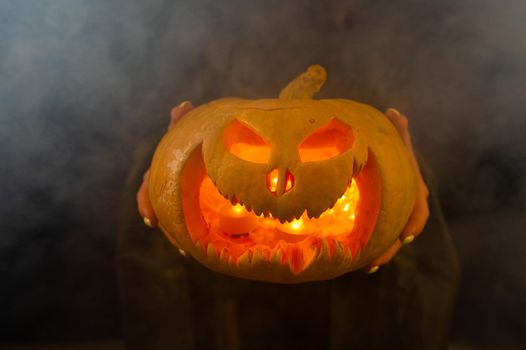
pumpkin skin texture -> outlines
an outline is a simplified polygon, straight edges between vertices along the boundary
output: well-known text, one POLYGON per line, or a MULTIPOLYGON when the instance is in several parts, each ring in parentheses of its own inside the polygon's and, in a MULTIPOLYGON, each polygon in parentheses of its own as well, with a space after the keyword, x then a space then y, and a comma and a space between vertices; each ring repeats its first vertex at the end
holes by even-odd
POLYGON ((151 166, 149 196, 161 229, 172 243, 212 270, 239 277, 269 282, 292 283, 330 279, 365 266, 391 246, 405 226, 413 210, 417 193, 415 171, 408 151, 395 128, 381 112, 367 105, 344 99, 315 100, 311 98, 325 81, 325 72, 320 66, 314 66, 283 89, 279 99, 246 100, 233 98, 216 100, 190 111, 164 136, 157 148, 151 166), (248 224, 253 228, 248 232, 222 233, 223 211, 241 203, 248 224), (303 225, 300 229, 287 230, 290 225, 303 225), (352 203, 341 201, 352 196, 352 203))

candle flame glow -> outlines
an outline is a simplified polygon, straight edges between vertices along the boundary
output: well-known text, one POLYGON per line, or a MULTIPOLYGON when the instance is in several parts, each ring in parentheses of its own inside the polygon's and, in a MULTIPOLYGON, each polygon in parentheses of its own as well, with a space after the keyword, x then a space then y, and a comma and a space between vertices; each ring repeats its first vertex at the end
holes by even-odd
POLYGON ((241 204, 237 204, 232 206, 232 210, 237 214, 240 214, 244 212, 245 210, 245 209, 241 204))
POLYGON ((278 169, 275 169, 271 171, 269 177, 270 175, 269 188, 270 192, 275 193, 277 192, 278 183, 278 179, 279 173, 278 169))
POLYGON ((292 229, 296 230, 300 230, 302 228, 303 224, 303 220, 301 217, 300 219, 296 219, 294 220, 289 224, 292 229))
MULTIPOLYGON (((299 218, 282 224, 268 213, 266 217, 262 214, 257 216, 251 211, 249 211, 241 204, 230 205, 230 212, 233 217, 242 218, 252 214, 258 221, 258 226, 255 232, 262 232, 266 230, 278 230, 293 235, 302 236, 314 232, 322 232, 319 234, 328 234, 337 235, 349 232, 354 225, 357 218, 357 206, 360 196, 358 185, 354 179, 343 195, 336 201, 333 207, 329 208, 318 218, 309 218, 306 212, 299 218)), ((277 189, 278 181, 278 170, 269 174, 268 185, 275 185, 269 189, 277 189)), ((220 196, 218 200, 222 200, 220 196)))
POLYGON ((292 187, 293 186, 292 181, 290 177, 288 177, 286 182, 286 186, 285 191, 289 191, 292 187))
MULTIPOLYGON (((267 176, 267 186, 271 193, 278 193, 278 187, 283 187, 283 184, 279 183, 279 169, 273 169, 267 176)), ((285 178, 284 181, 285 185, 282 189, 286 192, 290 191, 294 186, 294 176, 287 170, 285 174, 285 178)))

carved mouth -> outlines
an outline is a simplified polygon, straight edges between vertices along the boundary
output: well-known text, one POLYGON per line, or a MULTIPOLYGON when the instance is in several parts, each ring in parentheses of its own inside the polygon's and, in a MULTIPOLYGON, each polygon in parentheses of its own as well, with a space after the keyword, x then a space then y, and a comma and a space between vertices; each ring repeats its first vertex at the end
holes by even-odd
MULTIPOLYGON (((236 195, 230 196, 223 194, 208 176, 204 181, 204 191, 208 192, 212 196, 216 197, 216 193, 222 196, 224 200, 228 201, 237 213, 251 212, 259 218, 271 219, 276 225, 280 223, 296 223, 297 225, 298 220, 304 221, 308 220, 308 222, 314 225, 324 225, 323 221, 316 219, 331 217, 338 218, 338 213, 346 217, 353 222, 355 218, 356 207, 359 199, 359 191, 354 177, 351 178, 350 184, 337 201, 334 201, 328 206, 318 215, 308 215, 307 209, 304 209, 303 213, 299 216, 286 219, 282 219, 274 218, 270 210, 259 210, 255 209, 251 210, 251 205, 238 200, 236 195)), ((348 225, 350 221, 346 220, 340 224, 348 225)))
POLYGON ((350 262, 359 258, 373 231, 379 211, 380 195, 379 181, 374 160, 372 156, 358 176, 354 177, 343 195, 320 215, 309 218, 305 213, 298 218, 281 222, 273 217, 269 212, 256 213, 237 201, 236 196, 223 196, 205 172, 200 150, 194 153, 183 171, 182 184, 183 209, 187 229, 193 243, 204 258, 230 267, 245 268, 263 264, 289 267, 292 274, 298 274, 315 264, 330 265, 331 261, 350 262))
MULTIPOLYGON (((237 198, 243 198, 234 193, 230 195, 222 193, 213 180, 207 177, 206 182, 212 182, 212 184, 205 186, 205 190, 215 197, 216 192, 221 196, 240 212, 241 210, 251 212, 259 218, 272 219, 276 224, 281 223, 296 223, 297 225, 298 220, 304 221, 308 220, 312 225, 325 223, 317 219, 324 217, 332 216, 336 218, 335 211, 343 212, 345 216, 353 222, 355 219, 356 206, 359 198, 359 191, 356 184, 355 175, 348 181, 349 185, 336 201, 325 201, 327 204, 321 212, 317 214, 310 214, 306 207, 301 211, 299 215, 293 215, 287 218, 282 218, 274 217, 272 211, 257 207, 248 202, 248 204, 237 198), (215 187, 212 191, 210 186, 215 187)), ((340 223, 348 227, 349 220, 340 223)))

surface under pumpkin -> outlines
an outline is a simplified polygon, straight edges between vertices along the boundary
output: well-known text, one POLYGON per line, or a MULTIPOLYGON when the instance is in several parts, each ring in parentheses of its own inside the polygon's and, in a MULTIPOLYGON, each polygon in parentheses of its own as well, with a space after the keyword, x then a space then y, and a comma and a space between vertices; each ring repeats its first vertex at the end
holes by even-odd
POLYGON ((161 229, 172 243, 212 270, 249 279, 286 283, 329 279, 365 266, 391 246, 406 224, 413 210, 417 190, 415 170, 408 151, 395 128, 383 113, 367 105, 344 99, 312 100, 325 80, 325 71, 319 66, 312 66, 283 90, 278 99, 245 100, 241 99, 223 99, 210 102, 189 112, 164 136, 155 153, 150 172, 149 196, 161 229))

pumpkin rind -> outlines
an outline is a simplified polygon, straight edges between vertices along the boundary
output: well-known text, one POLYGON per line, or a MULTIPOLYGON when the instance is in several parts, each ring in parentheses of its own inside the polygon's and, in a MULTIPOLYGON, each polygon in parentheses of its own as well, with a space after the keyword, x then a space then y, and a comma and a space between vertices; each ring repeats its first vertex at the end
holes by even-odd
POLYGON ((416 175, 407 150, 395 128, 381 112, 367 105, 344 99, 317 100, 307 99, 274 99, 246 100, 233 98, 217 100, 194 109, 182 118, 162 139, 153 158, 150 176, 149 196, 161 229, 173 244, 187 252, 202 264, 216 271, 244 278, 284 283, 292 283, 329 279, 365 266, 382 253, 395 241, 409 219, 416 197, 416 175), (302 258, 309 260, 301 271, 295 271, 293 262, 283 264, 279 249, 268 260, 260 249, 248 251, 237 259, 228 261, 224 252, 217 252, 211 244, 205 249, 192 239, 185 220, 183 191, 198 191, 197 183, 205 176, 209 176, 225 196, 235 196, 257 214, 269 210, 278 218, 283 220, 300 216, 306 208, 309 215, 318 216, 341 196, 352 177, 367 165, 369 160, 374 163, 381 187, 380 206, 374 229, 364 249, 359 252, 359 256, 353 256, 341 242, 335 242, 332 255, 324 240, 319 250, 306 248, 302 258), (295 153, 282 151, 295 149, 304 137, 334 117, 352 127, 355 142, 348 151, 327 161, 302 164, 295 153), (235 119, 241 121, 259 132, 272 142, 273 151, 269 164, 252 164, 248 168, 232 154, 224 151, 220 133, 235 119), (265 190, 262 180, 269 169, 290 169, 296 178, 296 185, 290 192, 278 197, 265 190))

